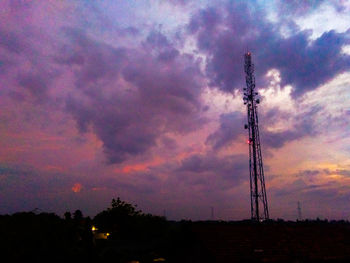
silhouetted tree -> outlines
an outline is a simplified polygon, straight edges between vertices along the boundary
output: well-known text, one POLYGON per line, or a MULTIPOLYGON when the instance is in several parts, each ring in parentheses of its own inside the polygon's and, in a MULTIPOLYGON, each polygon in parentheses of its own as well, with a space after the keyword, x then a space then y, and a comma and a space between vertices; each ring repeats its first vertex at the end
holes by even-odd
POLYGON ((141 212, 143 211, 137 209, 136 206, 121 200, 120 198, 112 199, 111 206, 105 210, 96 215, 93 220, 96 226, 102 231, 108 232, 112 233, 110 238, 114 238, 115 236, 134 239, 135 238, 143 238, 148 235, 152 235, 162 233, 166 225, 166 221, 164 217, 154 216, 150 214, 145 214, 141 212))
POLYGON ((66 220, 71 220, 72 219, 71 214, 68 210, 67 213, 66 211, 64 215, 65 219, 66 220))
POLYGON ((76 210, 73 215, 74 220, 79 221, 83 219, 83 215, 81 211, 80 210, 76 210))
POLYGON ((44 213, 36 214, 32 212, 22 212, 7 216, 0 216, 0 237, 1 256, 7 263, 6 258, 11 259, 11 262, 23 262, 27 261, 40 262, 63 262, 68 258, 83 261, 89 259, 91 250, 90 239, 85 238, 84 243, 75 235, 76 227, 71 222, 64 220, 55 214, 51 213, 44 213))
POLYGON ((110 211, 112 210, 115 211, 119 211, 119 213, 124 214, 130 216, 136 216, 141 214, 143 212, 140 210, 136 210, 137 205, 133 206, 132 204, 127 203, 123 201, 118 197, 117 200, 113 199, 112 200, 111 205, 112 207, 107 209, 110 211))
POLYGON ((132 223, 133 217, 141 215, 141 211, 136 209, 136 206, 123 201, 118 197, 117 200, 112 199, 111 205, 112 206, 101 212, 95 216, 94 221, 100 230, 111 232, 118 232, 122 228, 128 227, 132 223))

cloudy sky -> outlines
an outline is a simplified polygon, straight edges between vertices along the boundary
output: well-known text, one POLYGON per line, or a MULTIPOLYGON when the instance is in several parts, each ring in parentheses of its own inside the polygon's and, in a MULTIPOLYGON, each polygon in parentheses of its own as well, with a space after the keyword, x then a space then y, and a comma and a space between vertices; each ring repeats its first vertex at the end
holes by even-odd
POLYGON ((251 50, 256 70, 256 83, 262 98, 259 108, 260 127, 267 193, 271 218, 295 219, 297 215, 297 201, 301 202, 303 218, 350 219, 350 1, 254 0, 212 0, 103 0, 99 1, 77 0, 5 0, 0 2, 0 214, 37 209, 62 215, 67 210, 81 209, 85 215, 92 216, 109 206, 111 199, 119 197, 136 205, 145 212, 166 216, 171 219, 210 219, 213 206, 216 219, 231 220, 250 218, 247 132, 244 128, 246 112, 242 99, 242 89, 244 85, 243 54, 251 50))

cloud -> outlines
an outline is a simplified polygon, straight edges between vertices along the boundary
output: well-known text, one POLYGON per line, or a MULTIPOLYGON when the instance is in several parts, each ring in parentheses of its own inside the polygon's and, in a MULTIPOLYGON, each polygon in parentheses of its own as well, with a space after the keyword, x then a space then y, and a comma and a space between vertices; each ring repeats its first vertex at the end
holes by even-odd
POLYGON ((3 201, 0 213, 5 213, 31 210, 37 207, 50 211, 56 207, 57 204, 54 199, 59 196, 63 197, 65 193, 69 192, 71 187, 76 179, 74 176, 69 176, 65 174, 54 172, 42 172, 37 170, 32 167, 23 165, 9 165, 2 163, 0 167, 1 182, 0 183, 0 196, 3 201), (50 202, 53 206, 48 205, 50 202))
POLYGON ((11 53, 19 54, 23 52, 26 46, 24 41, 21 41, 19 36, 13 32, 7 31, 9 30, 0 29, 0 46, 5 49, 11 53))
MULTIPOLYGON (((319 170, 303 170, 305 171, 301 171, 296 175, 299 177, 307 177, 309 179, 319 175, 320 173, 321 175, 321 171, 319 170)), ((325 172, 329 172, 327 171, 322 171, 325 172)))
POLYGON ((349 176, 349 170, 345 169, 337 169, 333 170, 325 169, 305 169, 307 170, 302 170, 290 176, 290 178, 293 178, 293 181, 286 184, 278 188, 272 187, 271 190, 272 193, 277 196, 281 196, 296 195, 302 198, 313 200, 327 200, 336 199, 342 197, 344 193, 348 194, 348 189, 341 187, 339 187, 339 181, 334 179, 333 175, 341 175, 345 177, 349 176))
POLYGON ((305 1, 295 0, 287 1, 280 0, 276 1, 278 12, 282 18, 282 16, 291 16, 293 16, 291 17, 300 16, 304 16, 310 13, 315 11, 319 8, 326 3, 329 5, 334 7, 337 11, 338 12, 342 12, 346 10, 349 3, 346 3, 346 1, 335 1, 315 0, 305 1))
POLYGON ((218 129, 207 137, 206 143, 212 146, 214 150, 217 150, 229 146, 231 142, 238 138, 239 135, 243 134, 243 130, 244 118, 243 114, 240 112, 231 112, 233 113, 221 114, 220 117, 220 125, 218 129))
POLYGON ((265 58, 268 63, 270 62, 272 67, 276 67, 281 71, 283 84, 292 84, 295 88, 292 93, 293 97, 298 97, 306 92, 314 89, 325 83, 333 78, 337 75, 350 69, 350 56, 341 54, 342 46, 348 42, 349 32, 343 33, 337 33, 333 30, 325 33, 310 43, 307 41, 308 33, 305 32, 299 33, 285 40, 279 40, 273 48, 275 55, 271 53, 269 58, 265 58))
POLYGON ((206 183, 216 180, 222 182, 221 188, 230 188, 236 186, 240 184, 244 181, 248 179, 247 175, 248 167, 248 160, 247 156, 243 155, 231 155, 220 157, 213 153, 209 153, 204 155, 193 155, 181 161, 181 165, 176 169, 177 172, 181 172, 183 174, 197 174, 197 180, 202 176, 209 175, 205 182, 206 183), (231 184, 227 184, 228 181, 231 184))
POLYGON ((18 76, 17 80, 18 80, 19 85, 23 87, 24 89, 28 90, 31 95, 39 102, 43 102, 47 99, 48 85, 48 80, 44 75, 32 74, 25 74, 18 76))
POLYGON ((243 55, 247 50, 253 51, 253 60, 256 66, 256 74, 258 88, 263 82, 262 78, 270 68, 277 68, 281 73, 283 86, 289 84, 293 86, 292 97, 298 97, 307 92, 332 79, 337 75, 350 69, 350 56, 342 54, 342 46, 349 43, 349 32, 339 33, 331 30, 313 41, 310 40, 311 31, 300 31, 296 25, 287 25, 290 31, 290 36, 284 36, 281 32, 281 27, 269 21, 266 17, 266 13, 255 4, 244 2, 232 2, 228 4, 218 5, 199 11, 193 15, 188 26, 188 33, 196 37, 198 49, 207 56, 206 73, 210 81, 210 85, 217 87, 226 92, 231 92, 236 89, 240 90, 244 84, 243 55))
POLYGON ((316 184, 308 184, 305 179, 304 181, 302 178, 297 178, 292 182, 288 184, 286 184, 281 187, 271 187, 270 190, 270 194, 280 198, 292 195, 296 195, 300 197, 299 198, 306 193, 310 191, 314 192, 315 190, 313 189, 318 189, 323 187, 322 185, 316 184))
POLYGON ((279 0, 275 3, 277 3, 278 12, 282 17, 282 15, 293 16, 299 16, 304 15, 316 9, 322 4, 326 1, 322 0, 320 0, 302 1, 296 0, 288 1, 279 0))
POLYGON ((346 169, 337 169, 337 170, 333 172, 336 174, 338 174, 346 177, 350 177, 350 170, 346 169))
POLYGON ((24 165, 9 165, 2 163, 0 166, 0 173, 2 176, 2 182, 0 186, 3 189, 9 190, 13 187, 15 192, 19 192, 24 189, 29 192, 35 194, 39 194, 39 192, 61 191, 65 189, 69 189, 69 185, 71 184, 71 178, 60 173, 54 172, 50 172, 48 173, 37 170, 30 166, 24 165))
POLYGON ((90 128, 102 141, 110 163, 119 163, 132 156, 144 153, 157 144, 157 139, 167 132, 183 134, 198 128, 205 121, 200 115, 200 106, 199 95, 201 91, 201 75, 196 61, 189 55, 180 55, 174 47, 170 45, 166 37, 158 32, 151 32, 143 46, 145 50, 122 48, 115 48, 91 39, 82 32, 68 29, 70 41, 64 47, 65 52, 62 56, 57 58, 57 62, 71 68, 74 72, 75 82, 74 92, 66 98, 66 110, 73 115, 81 132, 85 132, 90 128))
POLYGON ((179 5, 183 6, 181 5, 186 5, 190 3, 191 2, 193 1, 191 0, 169 0, 170 3, 174 5, 179 5))
POLYGON ((322 106, 316 105, 302 110, 301 112, 282 112, 278 109, 274 108, 260 115, 260 123, 265 124, 262 126, 260 125, 260 136, 263 146, 269 148, 280 148, 289 142, 293 141, 309 136, 317 136, 320 132, 317 127, 316 121, 318 114, 322 112, 323 108, 322 106), (289 122, 287 128, 281 130, 269 130, 269 126, 280 122, 289 122))
MULTIPOLYGON (((275 148, 281 148, 287 143, 308 136, 316 136, 319 132, 316 127, 315 122, 315 117, 323 108, 319 106, 314 106, 297 114, 293 112, 282 112, 277 108, 273 108, 265 112, 259 112, 260 127, 259 125, 260 133, 260 140, 262 143, 264 149, 275 148), (282 130, 269 130, 270 125, 280 122, 289 122, 293 119, 293 123, 288 124, 292 127, 282 130)), ((246 123, 246 117, 240 112, 233 112, 220 115, 220 125, 218 129, 207 137, 206 143, 211 146, 213 150, 219 150, 230 145, 233 142, 241 135, 246 135, 243 125, 246 123)))

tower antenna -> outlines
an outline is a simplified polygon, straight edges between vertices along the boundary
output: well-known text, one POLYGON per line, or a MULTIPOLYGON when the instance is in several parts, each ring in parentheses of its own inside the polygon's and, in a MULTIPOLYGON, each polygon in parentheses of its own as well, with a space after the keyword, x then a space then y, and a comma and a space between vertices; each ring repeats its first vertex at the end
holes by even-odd
POLYGON ((250 51, 244 54, 245 63, 244 68, 246 74, 245 78, 247 87, 243 88, 244 92, 243 100, 245 105, 247 105, 247 114, 248 124, 245 125, 245 129, 248 129, 249 137, 247 142, 249 145, 249 162, 250 184, 251 210, 251 219, 257 221, 269 219, 268 204, 266 195, 264 175, 263 164, 259 134, 257 105, 261 102, 255 89, 254 66, 252 62, 252 55, 250 51))

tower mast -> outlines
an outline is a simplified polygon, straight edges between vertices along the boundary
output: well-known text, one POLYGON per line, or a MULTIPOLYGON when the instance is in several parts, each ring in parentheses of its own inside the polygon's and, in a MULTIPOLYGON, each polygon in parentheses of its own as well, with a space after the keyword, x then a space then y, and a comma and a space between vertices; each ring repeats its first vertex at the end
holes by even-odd
POLYGON ((251 211, 251 219, 258 221, 269 219, 268 204, 266 194, 264 177, 263 164, 259 134, 258 119, 257 106, 260 102, 259 98, 257 98, 258 94, 255 90, 254 65, 252 62, 252 57, 250 52, 248 52, 244 55, 245 61, 244 69, 246 74, 246 88, 244 88, 244 104, 247 105, 247 114, 248 124, 245 125, 245 129, 248 129, 249 135, 248 143, 249 145, 249 161, 250 183, 251 211))

